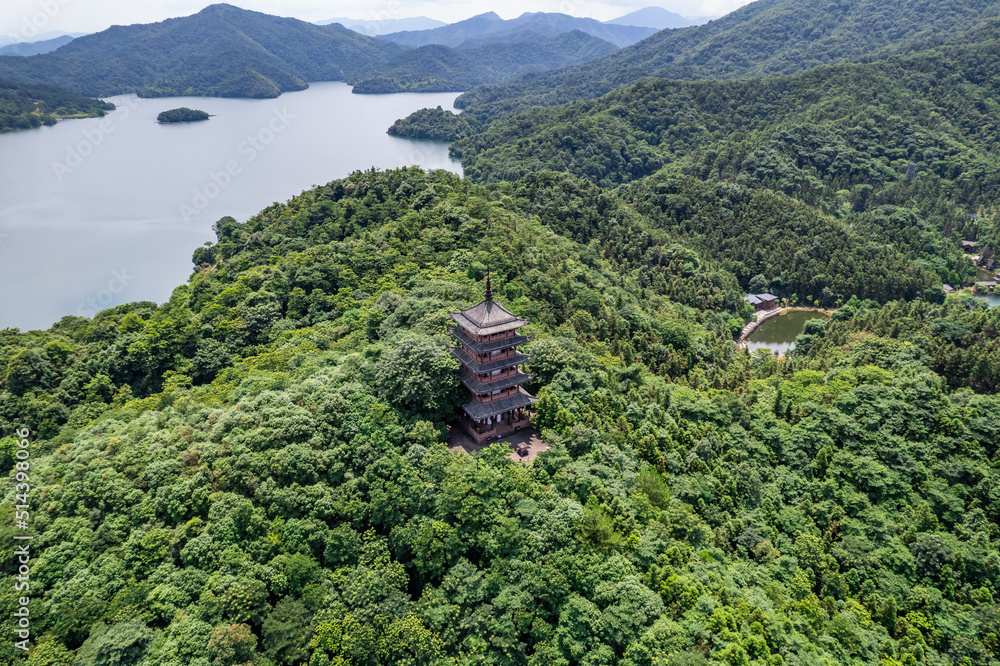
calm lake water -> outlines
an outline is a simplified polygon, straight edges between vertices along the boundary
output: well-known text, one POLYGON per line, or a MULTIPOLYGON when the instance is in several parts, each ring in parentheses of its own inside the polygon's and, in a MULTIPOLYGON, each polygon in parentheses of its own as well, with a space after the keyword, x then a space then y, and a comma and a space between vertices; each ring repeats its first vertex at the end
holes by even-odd
POLYGON ((747 350, 752 351, 766 347, 778 355, 784 355, 794 347, 794 340, 802 331, 806 322, 812 319, 828 319, 827 315, 820 312, 810 311, 794 311, 769 319, 759 326, 746 340, 747 350))
POLYGON ((990 295, 988 296, 976 296, 975 298, 985 301, 990 307, 1000 307, 1000 295, 990 295))
POLYGON ((140 99, 132 95, 107 98, 119 107, 103 119, 66 120, 53 127, 0 134, 0 327, 46 328, 66 315, 92 316, 97 310, 131 301, 165 301, 175 287, 187 281, 194 249, 213 239, 212 224, 226 214, 242 221, 276 201, 283 202, 314 185, 321 185, 360 169, 416 165, 461 173, 461 164, 449 158, 446 144, 388 137, 385 130, 397 119, 421 108, 439 106, 452 110, 456 94, 353 95, 344 83, 315 83, 309 89, 268 100, 201 98, 140 99), (160 111, 183 106, 205 110, 215 117, 201 123, 160 125, 154 121, 160 111))

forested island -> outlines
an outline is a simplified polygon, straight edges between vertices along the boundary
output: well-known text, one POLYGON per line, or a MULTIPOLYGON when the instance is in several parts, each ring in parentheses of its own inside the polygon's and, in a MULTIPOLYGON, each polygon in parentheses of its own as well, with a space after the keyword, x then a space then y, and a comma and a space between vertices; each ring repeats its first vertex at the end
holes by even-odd
POLYGON ((180 107, 159 113, 157 117, 157 122, 166 124, 175 123, 193 122, 207 120, 210 118, 210 114, 201 110, 195 110, 185 107, 180 107))
POLYGON ((91 98, 49 85, 26 85, 0 79, 0 132, 27 129, 44 125, 54 125, 58 119, 72 118, 101 117, 115 108, 114 104, 91 98))
POLYGON ((454 141, 473 134, 474 126, 463 115, 457 115, 439 106, 435 109, 422 109, 403 119, 397 120, 387 131, 389 135, 408 138, 444 141, 454 141))

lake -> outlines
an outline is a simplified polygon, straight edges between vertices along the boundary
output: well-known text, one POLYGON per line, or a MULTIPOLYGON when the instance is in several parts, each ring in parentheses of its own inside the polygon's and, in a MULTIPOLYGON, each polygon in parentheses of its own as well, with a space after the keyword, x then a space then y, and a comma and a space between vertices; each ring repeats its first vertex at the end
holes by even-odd
POLYGON ((102 119, 65 120, 52 127, 0 134, 0 323, 0 327, 47 328, 66 315, 92 316, 100 309, 132 301, 163 301, 190 276, 192 251, 213 239, 212 224, 227 214, 242 222, 277 200, 281 203, 310 188, 370 167, 385 169, 413 165, 462 173, 460 162, 449 158, 447 144, 392 138, 385 131, 395 120, 423 107, 452 108, 458 93, 373 95, 352 95, 348 84, 327 82, 273 99, 172 98, 144 99, 131 95, 107 98, 119 107, 102 119), (211 120, 187 124, 159 125, 154 120, 161 111, 184 106, 213 113, 211 120))
POLYGON ((767 348, 778 355, 784 355, 793 348, 795 339, 802 331, 807 321, 814 319, 827 319, 828 315, 817 311, 804 311, 796 310, 768 319, 757 328, 746 340, 747 349, 751 352, 761 348, 767 348))
POLYGON ((1000 307, 1000 295, 993 294, 995 295, 981 296, 975 296, 976 299, 981 300, 987 303, 991 307, 1000 307))

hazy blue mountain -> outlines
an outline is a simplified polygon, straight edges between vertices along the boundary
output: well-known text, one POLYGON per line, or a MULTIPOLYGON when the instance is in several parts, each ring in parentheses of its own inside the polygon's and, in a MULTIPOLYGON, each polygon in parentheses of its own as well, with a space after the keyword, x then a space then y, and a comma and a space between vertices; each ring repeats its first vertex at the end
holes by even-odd
POLYGON ((89 34, 81 32, 70 33, 59 31, 45 31, 31 36, 15 34, 7 35, 0 35, 0 47, 22 43, 33 43, 55 39, 61 37, 67 36, 75 38, 89 34))
POLYGON ((589 18, 579 18, 557 13, 525 13, 515 19, 505 20, 492 11, 452 24, 428 30, 398 32, 385 35, 381 39, 412 46, 422 46, 430 44, 442 44, 456 48, 469 40, 492 41, 515 41, 512 35, 531 32, 546 36, 553 36, 575 30, 603 39, 619 47, 624 47, 642 40, 656 32, 655 28, 606 24, 589 18))
POLYGON ((481 84, 499 82, 524 73, 559 68, 604 56, 617 50, 613 44, 579 31, 573 31, 552 37, 546 37, 533 33, 531 39, 509 43, 486 43, 473 48, 455 49, 440 44, 431 44, 404 52, 388 63, 374 67, 371 71, 360 75, 353 91, 357 93, 430 92, 463 91, 481 84))
POLYGON ((944 40, 1000 13, 1000 0, 935 0, 933 12, 925 0, 903 0, 895 4, 880 0, 757 0, 709 24, 674 30, 665 30, 609 56, 570 68, 519 77, 495 86, 476 88, 459 98, 458 105, 487 121, 527 107, 544 106, 601 96, 616 87, 648 77, 680 79, 721 79, 795 73, 823 64, 830 64, 898 51, 928 40, 944 40))
POLYGON ((240 97, 274 97, 285 91, 305 89, 308 81, 347 80, 377 64, 386 62, 404 50, 400 45, 362 35, 341 27, 321 26, 291 18, 281 18, 218 3, 190 16, 146 25, 114 26, 105 31, 76 39, 55 52, 28 57, 0 57, 0 76, 19 82, 51 84, 91 96, 105 96, 135 91, 145 96, 194 95, 240 97))
POLYGON ((340 17, 317 22, 318 25, 327 25, 338 23, 351 30, 370 36, 376 36, 401 31, 410 31, 431 29, 448 25, 444 22, 422 16, 397 19, 388 18, 384 19, 366 20, 340 17))
POLYGON ((647 27, 658 30, 689 27, 704 23, 708 19, 699 19, 689 18, 669 11, 661 7, 650 6, 630 13, 615 19, 605 22, 605 24, 647 27))
POLYGON ((355 85, 358 93, 385 93, 405 91, 464 91, 485 83, 499 83, 523 73, 544 71, 589 61, 617 51, 617 45, 577 29, 553 34, 546 27, 553 15, 542 15, 540 20, 522 23, 523 28, 498 32, 481 43, 467 44, 461 52, 440 44, 412 47, 362 35, 339 24, 321 26, 289 18, 281 18, 222 4, 213 5, 195 15, 147 25, 115 26, 103 32, 75 39, 56 51, 28 57, 0 56, 0 76, 24 83, 53 85, 93 97, 136 91, 143 97, 187 95, 264 98, 307 87, 309 81, 341 80, 355 85))
POLYGON ((51 52, 68 43, 73 41, 74 37, 68 35, 65 35, 51 39, 33 42, 21 42, 0 47, 0 55, 13 56, 31 56, 51 52))

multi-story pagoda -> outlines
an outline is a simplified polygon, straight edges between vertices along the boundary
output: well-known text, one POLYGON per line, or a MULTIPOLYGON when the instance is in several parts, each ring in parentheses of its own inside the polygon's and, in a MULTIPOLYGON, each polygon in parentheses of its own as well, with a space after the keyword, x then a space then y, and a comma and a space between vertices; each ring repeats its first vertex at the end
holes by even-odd
POLYGON ((464 405, 461 426, 476 442, 480 443, 492 437, 500 437, 528 424, 528 417, 525 410, 538 400, 522 388, 522 384, 532 379, 532 375, 521 372, 518 366, 532 358, 519 352, 518 347, 531 339, 519 334, 517 329, 530 323, 527 319, 519 318, 493 299, 490 278, 487 277, 485 299, 471 308, 450 314, 459 327, 449 328, 450 333, 460 342, 460 347, 448 347, 461 364, 460 381, 471 393, 472 400, 464 405))

